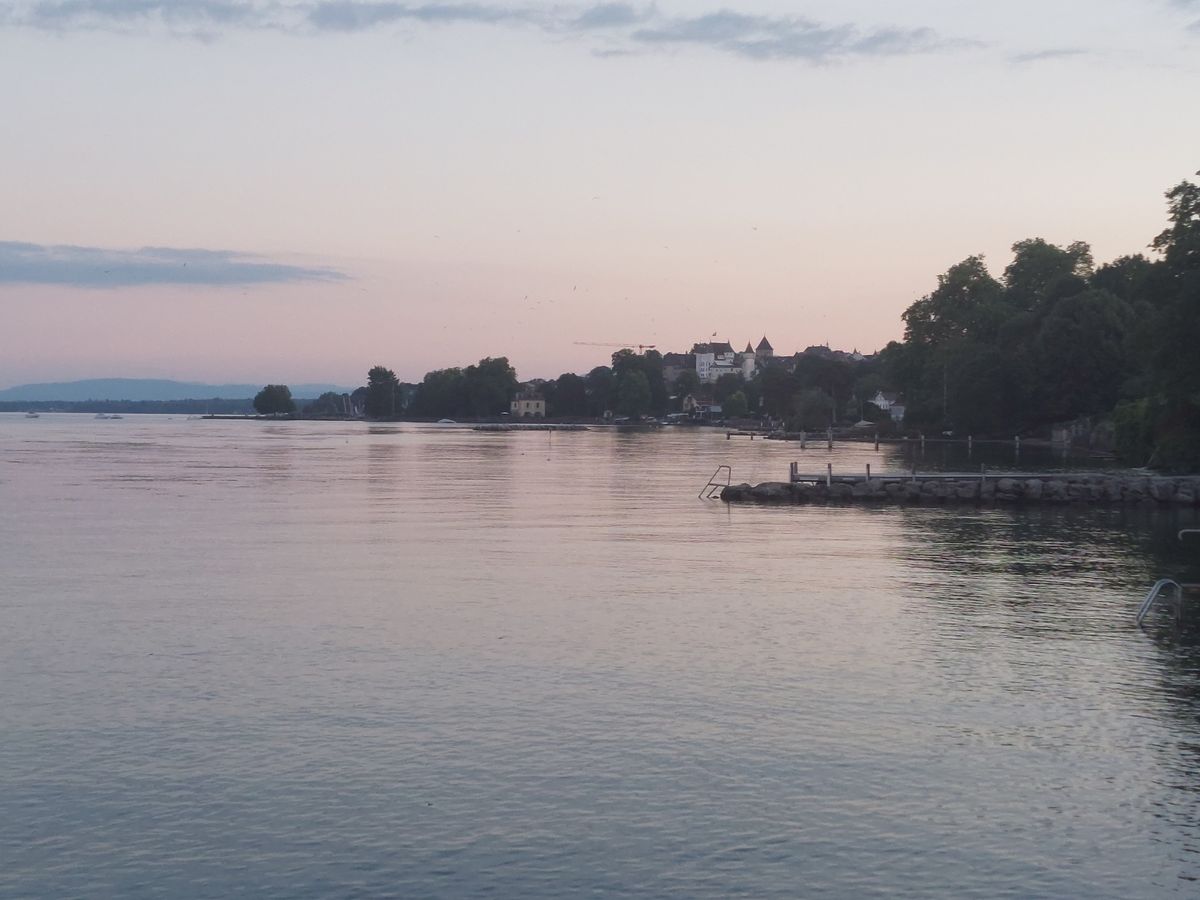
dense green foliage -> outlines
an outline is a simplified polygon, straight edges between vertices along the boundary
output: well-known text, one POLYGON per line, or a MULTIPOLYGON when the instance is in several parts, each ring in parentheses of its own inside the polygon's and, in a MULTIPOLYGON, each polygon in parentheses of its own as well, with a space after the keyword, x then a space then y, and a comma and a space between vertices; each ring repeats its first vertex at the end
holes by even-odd
POLYGON ((376 365, 369 370, 364 403, 364 411, 367 416, 373 418, 392 418, 404 411, 397 377, 393 371, 381 365, 376 365))
POLYGON ((622 415, 636 418, 646 414, 661 415, 667 410, 668 392, 664 381, 662 356, 657 350, 648 350, 639 355, 630 349, 622 349, 612 355, 612 373, 616 399, 616 409, 622 415))
POLYGON ((991 276, 981 257, 970 257, 942 274, 934 291, 912 304, 903 316, 906 328, 903 342, 892 342, 882 355, 886 380, 907 397, 907 424, 920 428, 950 429, 979 434, 1045 430, 1050 424, 1090 416, 1114 416, 1120 453, 1129 461, 1175 467, 1200 465, 1200 187, 1187 180, 1167 193, 1169 226, 1152 241, 1159 260, 1133 255, 1096 268, 1088 245, 1078 242, 1062 248, 1037 238, 1018 242, 1001 280, 991 276))
POLYGON ((327 417, 336 418, 348 415, 350 399, 348 395, 331 392, 325 392, 315 400, 305 405, 302 410, 303 415, 309 417, 327 417))
POLYGON ((290 414, 296 412, 296 406, 288 386, 271 384, 264 387, 254 398, 253 405, 256 411, 261 415, 271 415, 290 414))
POLYGON ((498 416, 508 411, 510 402, 518 389, 516 373, 505 357, 488 358, 464 369, 450 368, 428 372, 417 387, 408 409, 410 415, 429 418, 484 418, 498 416))
POLYGON ((723 415, 728 419, 736 419, 745 417, 748 412, 748 405, 745 393, 741 389, 734 392, 723 401, 723 415))

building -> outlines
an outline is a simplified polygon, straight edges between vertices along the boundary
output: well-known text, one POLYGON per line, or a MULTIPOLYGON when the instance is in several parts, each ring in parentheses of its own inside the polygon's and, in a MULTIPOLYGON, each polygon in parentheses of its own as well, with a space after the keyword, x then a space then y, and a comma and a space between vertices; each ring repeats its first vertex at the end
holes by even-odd
POLYGON ((524 389, 518 393, 510 403, 510 415, 520 418, 525 417, 544 418, 546 414, 546 406, 544 397, 538 391, 531 389, 524 389))
POLYGON ((729 342, 721 343, 707 343, 694 345, 692 352, 695 358, 697 375, 702 383, 715 383, 721 375, 727 372, 740 371, 740 366, 737 362, 737 355, 729 342))
POLYGON ((892 420, 898 423, 902 422, 906 411, 904 403, 898 394, 887 392, 881 390, 869 401, 881 410, 888 413, 892 420))

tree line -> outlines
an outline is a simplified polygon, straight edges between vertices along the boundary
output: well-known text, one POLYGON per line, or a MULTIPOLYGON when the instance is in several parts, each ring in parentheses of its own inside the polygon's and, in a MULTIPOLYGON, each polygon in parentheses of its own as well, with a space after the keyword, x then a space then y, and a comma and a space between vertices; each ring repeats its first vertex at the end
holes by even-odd
MULTIPOLYGON (((1034 237, 1012 245, 1013 258, 998 278, 990 272, 982 256, 970 256, 939 277, 935 290, 911 304, 903 314, 904 336, 873 357, 855 360, 816 346, 787 360, 769 360, 748 380, 735 372, 722 375, 714 385, 702 385, 693 370, 668 381, 659 351, 619 350, 608 365, 528 383, 542 393, 550 417, 589 420, 611 413, 632 418, 677 412, 688 395, 721 404, 725 417, 756 416, 795 431, 869 419, 889 428, 889 416, 869 402, 880 389, 902 393, 906 405, 905 427, 985 435, 1043 433, 1053 424, 1091 416, 1113 421, 1119 454, 1128 462, 1170 468, 1200 468, 1200 186, 1186 179, 1166 193, 1168 226, 1149 243, 1154 255, 1132 254, 1097 267, 1089 245, 1079 241, 1062 247, 1034 237)), ((348 397, 329 395, 306 407, 305 414, 343 415, 348 405, 373 418, 492 418, 504 414, 521 385, 507 357, 488 357, 471 366, 432 370, 417 384, 404 383, 382 364, 370 368, 367 384, 348 397)), ((264 407, 283 412, 291 399, 268 385, 264 407)))
POLYGON ((1200 466, 1200 186, 1185 180, 1166 193, 1169 225, 1149 243, 1157 258, 1136 253, 1096 267, 1088 243, 1057 246, 1037 237, 1013 244, 1013 258, 999 279, 990 273, 981 255, 967 258, 939 277, 936 289, 912 304, 904 313, 904 340, 890 343, 881 354, 884 379, 906 395, 906 425, 979 434, 1045 431, 1051 424, 1087 417, 1112 417, 1119 454, 1128 462, 1174 468, 1200 466))
MULTIPOLYGON (((867 401, 883 384, 875 361, 849 362, 817 347, 790 360, 776 360, 747 381, 740 373, 725 373, 713 384, 702 384, 694 370, 685 370, 672 381, 667 380, 662 354, 655 349, 639 353, 627 348, 613 353, 610 366, 598 366, 583 374, 567 372, 553 379, 527 381, 546 401, 547 415, 564 419, 598 419, 610 414, 622 417, 660 416, 681 411, 686 396, 700 397, 722 406, 725 418, 752 416, 772 417, 789 426, 819 428, 870 413, 867 401)), ((351 399, 369 418, 489 418, 504 414, 521 385, 507 357, 484 358, 476 365, 430 371, 418 384, 402 383, 392 370, 380 364, 369 369, 367 385, 355 391, 351 399)))

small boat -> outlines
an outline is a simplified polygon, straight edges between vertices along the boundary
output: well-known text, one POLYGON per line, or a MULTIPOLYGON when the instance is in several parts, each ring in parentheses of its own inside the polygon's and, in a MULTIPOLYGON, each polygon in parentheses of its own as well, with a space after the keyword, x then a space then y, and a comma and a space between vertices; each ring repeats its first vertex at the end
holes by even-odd
POLYGON ((25 418, 39 418, 40 414, 35 411, 27 411, 25 414, 25 418))
POLYGON ((123 416, 119 414, 111 414, 107 417, 112 420, 116 420, 123 419, 123 416))
POLYGON ((100 420, 106 419, 110 418, 109 414, 103 413, 97 413, 94 418, 100 420))
POLYGON ((448 418, 442 418, 437 421, 437 424, 458 424, 455 420, 448 418))

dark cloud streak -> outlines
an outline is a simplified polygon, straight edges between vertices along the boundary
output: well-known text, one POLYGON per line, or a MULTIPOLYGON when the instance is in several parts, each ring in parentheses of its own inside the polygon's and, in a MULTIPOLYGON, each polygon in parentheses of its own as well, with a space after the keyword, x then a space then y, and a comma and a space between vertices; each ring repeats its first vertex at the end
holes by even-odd
POLYGON ((692 18, 663 15, 653 4, 637 5, 612 1, 580 6, 494 5, 475 2, 444 2, 407 3, 384 0, 300 0, 291 3, 260 0, 28 0, 0 13, 0 25, 48 31, 101 30, 128 32, 136 28, 159 28, 173 34, 210 38, 236 30, 268 29, 291 34, 360 33, 398 25, 441 25, 472 24, 496 27, 533 27, 553 36, 602 37, 606 56, 692 46, 757 60, 797 60, 818 63, 841 59, 897 56, 974 46, 971 42, 947 40, 928 28, 862 28, 849 24, 825 24, 798 17, 763 15, 723 9, 692 18))
POLYGON ((961 46, 966 42, 945 41, 929 28, 906 29, 884 28, 864 31, 850 25, 827 26, 804 18, 758 16, 722 10, 701 17, 667 20, 633 32, 632 40, 651 45, 682 44, 701 46, 752 59, 776 59, 799 60, 817 63, 852 57, 893 56, 927 52, 961 46))
POLYGON ((306 16, 308 23, 318 30, 330 30, 348 32, 370 30, 380 26, 406 21, 412 21, 430 24, 524 24, 537 20, 535 13, 519 9, 483 6, 478 4, 409 4, 389 2, 353 2, 349 0, 327 0, 311 5, 306 16))
POLYGON ((270 261, 257 256, 229 251, 148 247, 137 250, 117 250, 102 248, 0 241, 0 284, 36 284, 99 288, 169 285, 239 286, 259 284, 310 282, 332 282, 346 280, 347 276, 333 268, 303 267, 270 261))
POLYGON ((1091 51, 1079 48, 1055 48, 1015 55, 1010 60, 1015 63, 1025 64, 1062 59, 1068 59, 1091 55, 1091 51))

